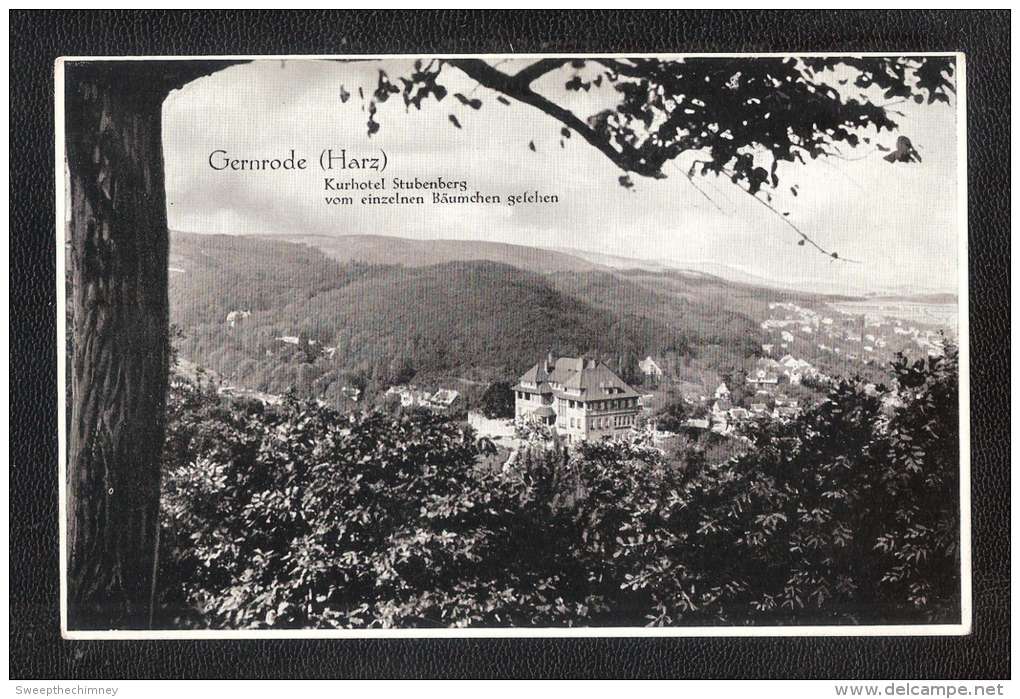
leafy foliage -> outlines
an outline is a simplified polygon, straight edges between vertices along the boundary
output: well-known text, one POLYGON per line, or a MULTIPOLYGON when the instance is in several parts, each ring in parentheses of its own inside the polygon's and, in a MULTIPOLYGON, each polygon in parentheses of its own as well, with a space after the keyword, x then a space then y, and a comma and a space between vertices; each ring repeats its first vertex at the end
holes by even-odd
MULTIPOLYGON (((880 141, 898 131, 896 104, 910 100, 920 104, 949 103, 955 90, 955 58, 946 56, 838 57, 686 58, 542 58, 511 74, 481 59, 458 58, 415 63, 415 69, 397 85, 381 70, 376 91, 367 99, 369 136, 378 131, 377 105, 400 93, 406 107, 420 108, 429 95, 442 102, 448 91, 440 84, 445 67, 453 67, 495 93, 499 102, 508 105, 512 99, 530 106, 562 124, 560 146, 575 132, 624 172, 617 179, 625 189, 635 187, 631 175, 665 179, 667 164, 674 164, 684 154, 693 154, 685 174, 688 179, 709 174, 727 178, 752 196, 765 193, 762 203, 769 207, 770 191, 780 187, 780 166, 823 157, 845 158, 844 150, 867 146, 871 152, 891 151, 885 159, 891 162, 915 162, 920 159, 907 136, 899 135, 894 146, 880 141), (611 106, 591 114, 575 114, 571 100, 552 96, 534 85, 554 76, 568 93, 611 92, 611 106)), ((802 245, 808 244, 834 259, 846 259, 823 247, 790 222, 802 245)), ((478 110, 483 100, 466 98, 455 94, 462 106, 478 110)), ((460 121, 450 113, 451 124, 461 129, 460 121)), ((789 190, 796 197, 796 183, 789 190)), ((537 151, 533 140, 528 149, 537 151)))
POLYGON ((242 410, 205 410, 199 422, 172 429, 163 506, 171 570, 184 594, 204 623, 221 627, 311 627, 424 626, 561 623, 565 618, 560 597, 574 563, 556 534, 563 516, 550 506, 550 473, 508 474, 475 467, 480 448, 470 430, 422 411, 398 419, 378 413, 341 417, 327 409, 290 399, 278 413, 248 407, 242 410))
POLYGON ((740 624, 765 618, 774 623, 892 622, 949 621, 959 615, 959 470, 956 358, 952 349, 945 357, 909 364, 901 358, 892 368, 897 389, 869 390, 862 382, 841 381, 831 389, 828 399, 790 424, 765 424, 752 434, 753 448, 721 465, 688 458, 682 478, 659 467, 649 458, 612 470, 605 445, 592 447, 613 473, 601 502, 606 512, 591 521, 613 525, 598 537, 610 547, 595 558, 607 562, 602 574, 643 595, 640 605, 654 610, 650 618, 656 624, 683 624, 692 619, 740 624), (900 405, 889 411, 890 400, 900 405))
MULTIPOLYGON (((445 65, 454 67, 498 94, 529 104, 562 123, 562 138, 578 133, 624 171, 644 176, 665 177, 663 166, 687 151, 705 154, 698 164, 702 173, 724 174, 741 183, 753 194, 765 186, 778 187, 777 164, 838 154, 839 145, 854 148, 871 140, 865 130, 877 134, 898 129, 892 105, 898 100, 913 100, 919 103, 949 102, 955 90, 953 57, 844 57, 760 58, 753 61, 736 58, 639 58, 541 59, 510 75, 479 59, 416 61, 415 70, 396 85, 380 70, 377 90, 368 98, 371 132, 377 105, 398 92, 406 105, 420 109, 428 96, 442 102, 448 91, 439 83, 445 65), (534 82, 550 74, 561 76, 566 72, 571 76, 562 83, 567 91, 613 90, 619 98, 614 106, 582 119, 534 89, 534 82)), ((482 107, 481 99, 469 99, 458 93, 453 96, 462 104, 476 110, 482 107)))
POLYGON ((944 357, 892 365, 892 388, 845 380, 832 385, 827 400, 790 423, 764 423, 751 432, 750 448, 720 463, 711 463, 697 446, 667 456, 640 438, 582 444, 571 451, 537 428, 522 427, 523 444, 501 470, 483 466, 492 444, 476 442, 470 428, 421 410, 395 417, 379 413, 346 415, 290 397, 279 410, 252 403, 225 403, 201 387, 178 385, 170 405, 163 501, 163 601, 175 624, 205 624, 218 627, 326 627, 500 625, 839 623, 949 621, 959 616, 959 543, 957 366, 954 348, 944 357))
POLYGON ((674 400, 663 407, 656 415, 657 428, 663 431, 676 433, 681 431, 687 418, 687 411, 683 402, 679 400, 674 400))
POLYGON ((510 418, 514 416, 515 410, 515 403, 512 385, 506 381, 495 381, 487 387, 481 398, 481 411, 485 417, 494 419, 499 418, 510 418))

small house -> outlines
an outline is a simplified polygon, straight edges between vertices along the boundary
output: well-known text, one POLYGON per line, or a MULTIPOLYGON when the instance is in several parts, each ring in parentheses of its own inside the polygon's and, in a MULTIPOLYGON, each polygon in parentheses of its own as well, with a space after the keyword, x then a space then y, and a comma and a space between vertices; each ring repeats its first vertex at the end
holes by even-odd
POLYGON ((423 402, 425 406, 431 409, 442 412, 449 412, 456 407, 456 405, 460 398, 460 393, 452 389, 439 389, 433 394, 427 396, 423 402))
POLYGON ((664 373, 660 365, 649 355, 638 363, 640 371, 646 380, 652 383, 658 383, 662 378, 664 373))

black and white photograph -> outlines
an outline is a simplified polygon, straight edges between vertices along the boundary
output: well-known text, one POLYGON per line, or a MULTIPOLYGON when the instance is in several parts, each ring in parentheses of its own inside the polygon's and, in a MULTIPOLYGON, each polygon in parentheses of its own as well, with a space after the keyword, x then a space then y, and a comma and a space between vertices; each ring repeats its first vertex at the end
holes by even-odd
POLYGON ((55 68, 60 400, 62 628, 66 638, 268 636, 963 635, 971 629, 965 58, 949 53, 433 55, 61 58, 55 68))

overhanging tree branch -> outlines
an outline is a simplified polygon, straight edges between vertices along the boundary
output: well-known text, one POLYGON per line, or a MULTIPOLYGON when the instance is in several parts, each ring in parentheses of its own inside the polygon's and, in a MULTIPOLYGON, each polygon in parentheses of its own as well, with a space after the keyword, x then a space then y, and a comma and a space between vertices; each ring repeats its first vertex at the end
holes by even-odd
MULTIPOLYGON (((537 109, 552 117, 577 133, 589 143, 609 158, 612 162, 625 171, 648 177, 659 178, 663 177, 660 167, 646 161, 643 157, 630 155, 614 148, 608 137, 595 130, 587 123, 565 108, 530 89, 530 80, 519 79, 520 73, 512 76, 497 70, 481 59, 452 59, 447 62, 484 86, 537 109)), ((546 66, 542 74, 553 68, 546 66)))
POLYGON ((569 63, 571 59, 551 58, 545 58, 528 65, 513 76, 515 81, 524 86, 528 86, 537 79, 552 71, 556 70, 569 63))

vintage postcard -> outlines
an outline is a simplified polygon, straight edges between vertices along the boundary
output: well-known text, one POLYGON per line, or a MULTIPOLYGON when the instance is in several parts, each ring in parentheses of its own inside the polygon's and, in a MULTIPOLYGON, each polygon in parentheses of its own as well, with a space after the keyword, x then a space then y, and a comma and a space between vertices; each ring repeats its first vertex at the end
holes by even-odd
POLYGON ((167 58, 62 58, 56 64, 60 335, 63 630, 66 638, 316 636, 948 635, 969 633, 971 621, 966 189, 964 56, 948 54, 323 56, 167 58))

